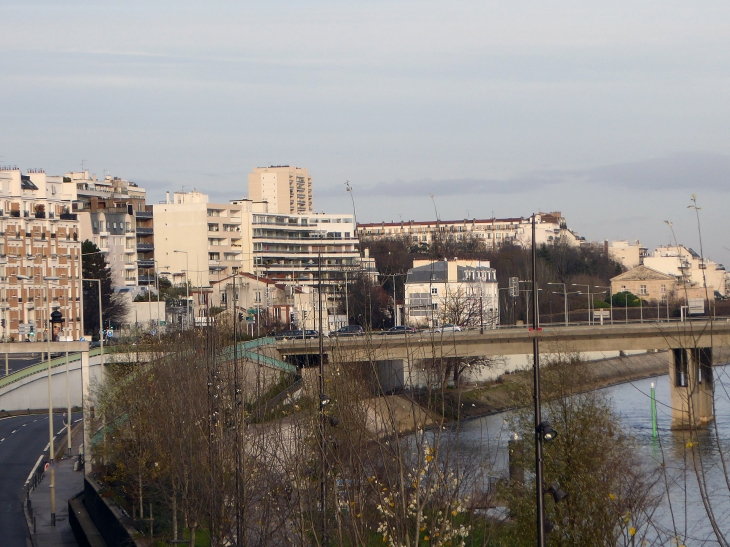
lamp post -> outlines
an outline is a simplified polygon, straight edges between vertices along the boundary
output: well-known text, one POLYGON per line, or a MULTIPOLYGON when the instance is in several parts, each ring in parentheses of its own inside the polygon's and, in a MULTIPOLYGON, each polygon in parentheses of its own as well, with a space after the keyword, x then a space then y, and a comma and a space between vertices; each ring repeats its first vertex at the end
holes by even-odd
POLYGON ((591 302, 592 304, 590 289, 590 285, 573 283, 572 286, 585 287, 587 287, 588 307, 588 325, 592 325, 591 316, 591 308, 592 310, 591 302))
MULTIPOLYGON (((90 282, 94 282, 98 284, 98 296, 99 318, 99 330, 100 352, 101 376, 103 380, 104 370, 104 338, 103 333, 102 300, 101 279, 86 278, 82 278, 82 283, 83 281, 90 282)), ((82 330, 84 327, 82 325, 82 330)))
POLYGON ((566 283, 548 282, 547 285, 562 285, 563 289, 564 301, 564 311, 565 327, 569 326, 568 315, 568 306, 566 283))
POLYGON ((185 274, 186 286, 186 320, 189 327, 190 324, 189 299, 189 257, 187 251, 179 250, 174 250, 173 253, 184 253, 186 257, 186 270, 185 274))
POLYGON ((613 324, 613 306, 612 291, 612 287, 610 286, 593 286, 596 288, 601 288, 608 289, 609 293, 610 307, 610 324, 613 324))

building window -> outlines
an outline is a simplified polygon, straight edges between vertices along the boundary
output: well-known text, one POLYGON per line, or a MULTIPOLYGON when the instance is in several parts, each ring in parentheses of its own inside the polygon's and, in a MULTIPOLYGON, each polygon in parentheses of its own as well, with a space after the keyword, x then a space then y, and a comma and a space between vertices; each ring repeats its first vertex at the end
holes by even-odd
POLYGON ((432 287, 431 290, 431 294, 434 295, 438 295, 438 288, 436 287, 432 287))
POLYGON ((640 294, 643 295, 647 295, 647 286, 645 285, 640 285, 640 294))
POLYGON ((661 293, 666 293, 666 286, 667 285, 663 284, 661 286, 661 293))

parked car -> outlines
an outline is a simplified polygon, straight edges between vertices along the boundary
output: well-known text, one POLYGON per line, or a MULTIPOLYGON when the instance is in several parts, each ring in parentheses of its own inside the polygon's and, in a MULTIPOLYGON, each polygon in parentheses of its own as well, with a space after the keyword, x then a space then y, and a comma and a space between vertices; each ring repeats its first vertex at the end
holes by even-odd
POLYGON ((458 325, 452 324, 445 324, 437 328, 433 331, 436 333, 445 332, 460 332, 463 330, 458 325))
POLYGON ((364 331, 362 327, 358 325, 347 325, 349 326, 344 326, 330 334, 331 337, 339 337, 360 336, 364 336, 364 331))
POLYGON ((410 326, 397 326, 393 327, 386 331, 384 331, 380 334, 388 335, 411 334, 413 334, 417 332, 415 328, 410 326))

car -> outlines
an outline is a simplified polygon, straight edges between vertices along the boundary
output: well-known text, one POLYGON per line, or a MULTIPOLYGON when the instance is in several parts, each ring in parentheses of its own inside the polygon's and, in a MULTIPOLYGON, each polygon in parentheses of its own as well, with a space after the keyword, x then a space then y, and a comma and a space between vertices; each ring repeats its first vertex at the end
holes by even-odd
POLYGON ((364 336, 364 331, 362 327, 358 325, 346 325, 335 331, 330 334, 331 337, 341 337, 360 336, 364 336))
POLYGON ((289 330, 287 331, 283 331, 275 336, 275 339, 280 341, 282 340, 299 339, 303 338, 303 331, 299 330, 289 330))
POLYGON ((435 333, 446 332, 460 332, 463 330, 457 325, 448 323, 441 326, 442 327, 437 327, 434 331, 435 333))
POLYGON ((411 334, 413 334, 417 332, 415 328, 410 326, 395 326, 386 331, 384 331, 380 334, 388 335, 411 334))

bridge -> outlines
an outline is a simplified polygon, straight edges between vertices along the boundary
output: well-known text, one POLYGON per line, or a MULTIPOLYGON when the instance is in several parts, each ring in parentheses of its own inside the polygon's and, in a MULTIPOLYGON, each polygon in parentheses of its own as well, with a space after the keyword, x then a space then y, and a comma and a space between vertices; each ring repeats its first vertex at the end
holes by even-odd
MULTIPOLYGON (((536 331, 526 328, 502 328, 483 332, 473 331, 436 333, 428 331, 405 335, 370 335, 358 337, 324 339, 324 359, 345 363, 368 362, 376 368, 378 379, 386 389, 405 389, 422 387, 424 382, 423 363, 435 359, 489 357, 532 354, 534 338, 539 340, 541 354, 669 350, 668 370, 672 387, 673 429, 701 427, 714 419, 713 403, 712 348, 730 347, 730 320, 702 320, 678 322, 661 322, 568 327, 551 325, 536 331)), ((297 340, 278 341, 275 346, 281 355, 293 362, 317 361, 319 354, 318 340, 297 340)))

